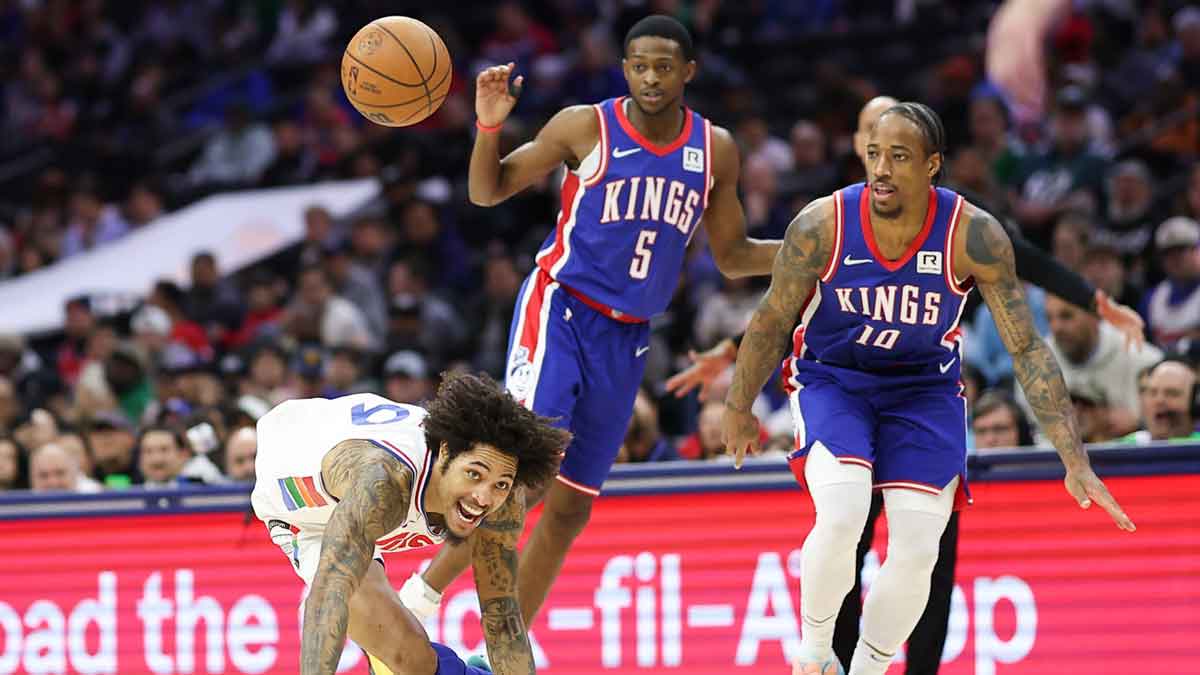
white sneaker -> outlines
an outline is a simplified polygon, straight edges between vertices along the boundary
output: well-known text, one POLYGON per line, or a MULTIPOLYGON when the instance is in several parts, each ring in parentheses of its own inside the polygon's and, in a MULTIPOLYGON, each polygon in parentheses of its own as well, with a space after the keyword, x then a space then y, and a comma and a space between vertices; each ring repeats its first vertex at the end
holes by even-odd
POLYGON ((845 675, 845 671, 836 656, 831 652, 826 656, 818 656, 802 647, 801 652, 792 662, 792 675, 845 675))
POLYGON ((419 573, 414 573, 403 585, 398 594, 403 605, 407 608, 423 623, 437 617, 442 595, 427 584, 419 573))

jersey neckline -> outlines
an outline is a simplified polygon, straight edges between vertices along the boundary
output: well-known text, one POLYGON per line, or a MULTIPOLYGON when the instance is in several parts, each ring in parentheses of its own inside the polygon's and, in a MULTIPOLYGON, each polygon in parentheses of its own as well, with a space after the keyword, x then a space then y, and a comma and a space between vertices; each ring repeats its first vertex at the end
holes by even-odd
POLYGON ((935 220, 938 206, 936 190, 931 186, 929 190, 929 198, 925 220, 921 229, 901 256, 895 260, 891 260, 885 257, 878 247, 874 233, 874 226, 870 216, 869 193, 870 187, 869 183, 864 183, 860 196, 860 224, 865 242, 877 262, 890 272, 895 272, 907 264, 928 238, 932 230, 932 226, 935 220))
POLYGON ((614 110, 617 121, 626 134, 644 149, 658 156, 664 156, 677 150, 687 141, 691 134, 693 125, 693 116, 690 110, 686 106, 682 107, 685 118, 683 127, 678 137, 668 145, 659 145, 645 137, 632 123, 626 116, 624 109, 628 96, 622 96, 615 101, 614 110))

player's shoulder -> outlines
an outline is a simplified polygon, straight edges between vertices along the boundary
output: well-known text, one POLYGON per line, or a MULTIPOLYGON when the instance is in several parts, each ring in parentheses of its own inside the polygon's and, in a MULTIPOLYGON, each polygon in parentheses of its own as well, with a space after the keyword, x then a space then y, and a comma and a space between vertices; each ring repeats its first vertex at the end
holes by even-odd
POLYGON ((785 236, 785 249, 788 255, 794 257, 796 264, 812 263, 823 266, 833 251, 837 237, 836 207, 833 194, 813 200, 803 207, 788 226, 785 236))
POLYGON ((546 124, 544 129, 564 132, 568 134, 575 134, 588 131, 599 132, 599 123, 597 117, 597 106, 589 104, 578 104, 565 107, 554 114, 546 124))
POLYGON ((791 225, 801 229, 812 229, 831 230, 836 224, 836 198, 833 193, 810 201, 800 210, 791 225))

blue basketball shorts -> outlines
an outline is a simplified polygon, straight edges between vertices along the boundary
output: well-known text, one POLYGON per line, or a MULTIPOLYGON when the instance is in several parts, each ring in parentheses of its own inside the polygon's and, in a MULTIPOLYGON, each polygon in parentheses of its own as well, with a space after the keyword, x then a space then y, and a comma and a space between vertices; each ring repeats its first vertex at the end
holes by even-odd
POLYGON ((637 393, 644 371, 649 341, 649 325, 645 322, 624 322, 607 314, 618 314, 554 281, 541 268, 535 268, 522 286, 514 312, 509 340, 505 387, 519 402, 540 415, 556 418, 556 425, 571 431, 575 435, 564 456, 557 479, 568 486, 593 496, 598 495, 625 437, 637 393))
POLYGON ((966 401, 956 383, 928 379, 888 377, 810 362, 800 362, 797 380, 803 384, 790 395, 796 435, 795 449, 787 456, 794 475, 804 486, 804 462, 814 443, 821 442, 840 462, 860 465, 871 469, 875 489, 902 488, 938 494, 957 476, 960 480, 955 502, 956 510, 970 502, 966 478, 966 401))

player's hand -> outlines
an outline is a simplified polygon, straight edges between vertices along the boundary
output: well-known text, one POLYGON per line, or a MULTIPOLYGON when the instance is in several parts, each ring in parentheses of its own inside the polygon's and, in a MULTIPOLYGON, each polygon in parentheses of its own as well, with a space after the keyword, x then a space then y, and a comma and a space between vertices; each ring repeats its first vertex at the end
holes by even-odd
POLYGON ((673 393, 678 398, 684 397, 698 386, 700 387, 699 398, 700 402, 707 402, 712 382, 736 360, 737 348, 731 339, 726 338, 709 350, 698 353, 693 350, 688 350, 688 357, 692 365, 669 378, 665 384, 667 391, 673 393))
POLYGON ((490 67, 479 73, 476 82, 476 113, 479 123, 485 126, 496 126, 503 123, 515 105, 523 83, 523 76, 517 76, 510 84, 509 79, 515 67, 515 63, 511 62, 505 65, 490 67))
POLYGON ((726 449, 726 453, 734 457, 734 465, 736 469, 740 469, 748 450, 752 454, 757 454, 759 450, 759 422, 752 412, 734 409, 726 406, 722 422, 723 432, 723 440, 726 449))
POLYGON ((1090 467, 1079 469, 1068 472, 1064 482, 1067 490, 1076 500, 1082 508, 1087 509, 1094 502, 1100 505, 1113 519, 1120 529, 1131 532, 1136 530, 1134 523, 1126 514, 1102 482, 1090 467))
POLYGON ((1095 293, 1095 298, 1097 313, 1100 317, 1115 327, 1124 335, 1126 350, 1135 351, 1141 348, 1145 341, 1144 324, 1143 320, 1133 309, 1115 302, 1102 290, 1097 289, 1095 293))

